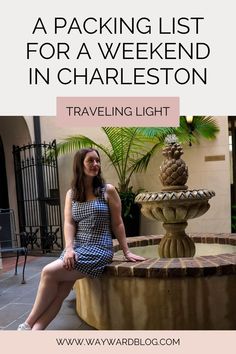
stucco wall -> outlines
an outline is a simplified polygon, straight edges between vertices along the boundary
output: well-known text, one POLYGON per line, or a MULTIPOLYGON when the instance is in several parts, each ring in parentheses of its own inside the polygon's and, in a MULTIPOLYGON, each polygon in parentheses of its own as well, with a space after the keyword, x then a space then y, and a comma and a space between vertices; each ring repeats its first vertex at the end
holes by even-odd
POLYGON ((205 188, 215 190, 216 196, 210 201, 211 207, 207 213, 203 216, 201 218, 190 221, 191 231, 208 232, 230 232, 231 228, 231 220, 230 216, 231 212, 230 197, 230 165, 229 156, 228 133, 228 127, 227 118, 221 117, 217 117, 220 127, 220 132, 216 140, 211 142, 205 140, 201 140, 201 144, 192 148, 188 148, 185 153, 186 161, 190 161, 189 166, 190 175, 189 182, 189 187, 205 188), (211 157, 214 156, 224 156, 225 160, 213 161, 205 161, 205 157, 211 157))

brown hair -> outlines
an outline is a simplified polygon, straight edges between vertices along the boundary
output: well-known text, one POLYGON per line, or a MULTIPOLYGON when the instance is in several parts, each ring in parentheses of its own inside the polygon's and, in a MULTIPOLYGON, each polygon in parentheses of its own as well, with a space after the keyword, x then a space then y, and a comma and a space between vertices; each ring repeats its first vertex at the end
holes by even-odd
MULTIPOLYGON (((99 153, 96 149, 92 148, 82 148, 75 153, 73 164, 73 177, 71 185, 72 189, 72 199, 79 202, 85 202, 86 200, 84 181, 84 160, 87 154, 87 153, 95 151, 100 159, 100 155, 99 153)), ((93 191, 95 196, 97 197, 101 195, 101 189, 104 187, 105 183, 103 178, 101 174, 101 169, 100 167, 98 174, 98 175, 93 178, 93 191)))

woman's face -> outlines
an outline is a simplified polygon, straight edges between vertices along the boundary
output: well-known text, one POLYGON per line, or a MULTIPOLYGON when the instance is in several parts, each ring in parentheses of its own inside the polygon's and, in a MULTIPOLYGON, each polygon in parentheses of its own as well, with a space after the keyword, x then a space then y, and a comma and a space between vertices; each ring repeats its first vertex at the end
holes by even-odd
POLYGON ((86 154, 83 164, 84 164, 84 174, 87 176, 93 177, 97 176, 100 170, 100 159, 96 151, 91 151, 86 154))

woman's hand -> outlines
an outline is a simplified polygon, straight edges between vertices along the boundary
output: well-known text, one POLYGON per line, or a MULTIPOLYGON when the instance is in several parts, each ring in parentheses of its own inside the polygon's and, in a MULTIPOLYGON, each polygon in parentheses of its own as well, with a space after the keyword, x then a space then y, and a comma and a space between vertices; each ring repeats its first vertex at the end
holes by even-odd
POLYGON ((68 270, 72 270, 74 267, 76 256, 76 254, 74 250, 72 249, 74 248, 69 248, 71 249, 66 249, 64 256, 63 263, 64 268, 68 270))
POLYGON ((134 254, 129 251, 128 251, 124 253, 125 258, 129 261, 134 262, 138 261, 142 261, 147 260, 144 257, 134 254))

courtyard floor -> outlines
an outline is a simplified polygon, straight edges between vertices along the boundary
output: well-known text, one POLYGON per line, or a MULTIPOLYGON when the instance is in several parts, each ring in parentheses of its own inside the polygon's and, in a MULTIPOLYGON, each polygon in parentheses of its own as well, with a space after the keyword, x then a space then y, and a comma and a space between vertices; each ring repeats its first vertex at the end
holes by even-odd
MULTIPOLYGON (((25 273, 26 284, 21 284, 22 274, 22 264, 20 259, 18 269, 18 274, 14 275, 15 258, 7 258, 3 259, 3 269, 0 269, 0 330, 16 330, 19 324, 24 321, 31 309, 35 298, 39 281, 41 271, 42 267, 55 259, 51 257, 35 257, 29 256, 27 261, 25 273)), ((79 318, 75 310, 75 295, 73 290, 66 299, 57 317, 52 322, 47 329, 50 330, 93 330, 94 328, 90 327, 79 318)))

